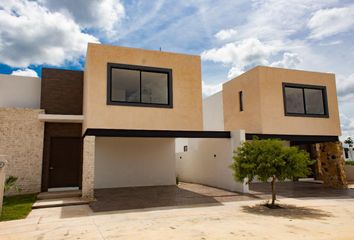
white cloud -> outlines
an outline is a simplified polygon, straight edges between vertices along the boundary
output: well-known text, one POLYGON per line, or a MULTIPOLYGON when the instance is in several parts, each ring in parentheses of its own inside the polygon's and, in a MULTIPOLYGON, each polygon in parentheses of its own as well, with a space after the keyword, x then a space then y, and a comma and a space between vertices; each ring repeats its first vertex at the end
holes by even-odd
POLYGON ((337 93, 341 101, 347 100, 350 98, 354 98, 354 73, 348 76, 340 75, 338 75, 336 79, 337 79, 336 83, 337 87, 337 93))
POLYGON ((41 3, 51 11, 58 11, 73 18, 81 27, 86 28, 93 28, 103 32, 109 36, 117 35, 117 26, 125 16, 125 9, 123 5, 120 0, 74 0, 76 1, 70 0, 40 0, 40 4, 41 3))
POLYGON ((307 25, 311 32, 309 37, 313 39, 322 39, 339 33, 348 31, 353 29, 354 25, 354 5, 349 7, 337 8, 325 9, 321 9, 315 12, 309 21, 307 25))
POLYGON ((245 71, 235 66, 233 66, 228 72, 227 78, 230 79, 234 78, 244 73, 245 71))
POLYGON ((26 67, 31 64, 38 64, 61 65, 67 62, 76 63, 80 57, 84 56, 88 42, 98 42, 97 38, 87 33, 83 33, 79 25, 71 18, 59 12, 53 12, 33 1, 14 0, 0 2, 0 62, 13 67, 26 67))
POLYGON ((282 60, 273 62, 273 63, 270 65, 274 67, 291 68, 295 68, 301 61, 301 60, 298 54, 296 53, 289 52, 285 52, 283 55, 283 56, 282 60))
POLYGON ((351 118, 342 113, 340 115, 341 123, 342 135, 341 139, 345 139, 349 136, 354 137, 354 117, 351 117, 351 118))
POLYGON ((311 12, 330 5, 337 2, 337 0, 266 0, 254 0, 252 9, 250 9, 246 23, 241 25, 238 29, 240 39, 251 37, 256 37, 259 39, 268 41, 276 39, 280 41, 283 41, 299 31, 302 31, 306 25, 306 20, 311 12))
POLYGON ((225 30, 221 30, 214 35, 218 40, 222 41, 226 40, 230 40, 234 39, 237 35, 237 33, 238 33, 236 29, 223 29, 225 30))
POLYGON ((289 52, 284 52, 281 60, 277 61, 271 63, 270 58, 274 55, 278 53, 283 51, 283 48, 276 45, 267 44, 262 42, 258 39, 253 38, 249 38, 239 42, 228 43, 223 46, 219 48, 215 48, 202 52, 201 56, 203 60, 207 60, 232 65, 228 73, 228 79, 231 79, 239 75, 253 67, 260 65, 268 65, 277 67, 292 68, 296 67, 301 61, 300 57, 297 53, 289 52))
POLYGON ((229 43, 219 48, 215 48, 202 52, 201 56, 203 60, 212 60, 210 61, 225 63, 225 64, 237 62, 237 65, 244 66, 254 63, 267 63, 266 58, 276 51, 276 49, 269 45, 263 43, 259 40, 255 38, 251 38, 238 42, 229 43))
POLYGON ((11 75, 23 76, 34 77, 38 77, 38 76, 37 72, 33 70, 28 68, 23 68, 25 69, 19 69, 12 72, 11 75))
POLYGON ((206 97, 218 92, 222 90, 222 85, 221 83, 217 84, 208 84, 203 81, 202 84, 202 88, 203 96, 206 97))

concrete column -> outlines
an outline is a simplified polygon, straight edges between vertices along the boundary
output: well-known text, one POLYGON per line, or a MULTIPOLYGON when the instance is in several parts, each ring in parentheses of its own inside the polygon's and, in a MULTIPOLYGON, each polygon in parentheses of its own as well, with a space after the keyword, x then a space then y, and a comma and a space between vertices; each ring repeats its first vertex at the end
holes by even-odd
MULTIPOLYGON (((231 156, 230 160, 234 156, 234 152, 242 143, 246 141, 246 135, 245 130, 239 130, 235 131, 231 131, 231 156)), ((241 182, 237 185, 242 185, 240 186, 235 186, 235 191, 240 191, 244 193, 249 193, 249 185, 247 184, 247 180, 246 178, 242 184, 241 182), (241 187, 241 189, 239 188, 241 187)))
POLYGON ((94 176, 95 154, 95 136, 86 136, 85 138, 84 136, 83 147, 83 155, 82 186, 82 198, 90 200, 94 200, 94 176))
POLYGON ((0 155, 0 216, 1 216, 3 201, 4 188, 5 180, 5 168, 7 163, 5 159, 5 155, 0 155))

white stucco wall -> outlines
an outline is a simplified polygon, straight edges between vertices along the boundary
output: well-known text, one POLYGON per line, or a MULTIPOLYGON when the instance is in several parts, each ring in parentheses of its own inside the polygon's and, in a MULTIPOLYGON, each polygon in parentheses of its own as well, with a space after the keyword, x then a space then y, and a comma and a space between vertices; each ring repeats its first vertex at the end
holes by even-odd
POLYGON ((175 149, 176 153, 183 152, 184 152, 184 146, 188 146, 188 140, 190 139, 186 138, 176 138, 175 143, 175 149))
POLYGON ((13 108, 28 108, 39 109, 40 107, 41 86, 41 82, 39 78, 33 77, 29 77, 19 76, 0 74, 0 107, 13 108))
POLYGON ((224 123, 223 102, 223 97, 222 92, 219 92, 215 94, 211 96, 210 96, 203 100, 203 122, 204 130, 216 130, 223 131, 224 129, 224 123))
POLYGON ((166 185, 173 185, 176 183, 175 164, 175 140, 172 138, 121 138, 115 137, 111 138, 105 137, 96 137, 95 148, 95 171, 94 184, 95 188, 105 188, 122 187, 143 186, 166 185))
POLYGON ((229 167, 232 163, 233 150, 244 140, 244 131, 236 131, 231 133, 233 138, 229 139, 215 139, 211 138, 199 139, 188 139, 188 152, 176 152, 176 169, 177 175, 180 181, 196 183, 212 186, 233 191, 248 192, 248 185, 240 182, 235 182, 232 171, 229 167))

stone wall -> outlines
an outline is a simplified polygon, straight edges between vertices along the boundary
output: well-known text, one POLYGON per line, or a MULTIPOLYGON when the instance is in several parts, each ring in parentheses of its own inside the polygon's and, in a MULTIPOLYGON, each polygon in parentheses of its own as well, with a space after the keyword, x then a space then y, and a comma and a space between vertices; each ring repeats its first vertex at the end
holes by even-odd
POLYGON ((338 188, 347 188, 347 180, 344 168, 345 162, 344 163, 343 152, 342 147, 340 142, 328 142, 326 143, 320 143, 312 145, 312 151, 313 157, 317 160, 316 164, 316 178, 324 181, 324 185, 331 187, 338 188))
MULTIPOLYGON (((40 192, 41 184, 42 162, 43 141, 44 131, 44 124, 38 120, 38 114, 43 112, 42 110, 36 109, 4 108, 0 108, 0 155, 6 155, 7 161, 6 176, 10 175, 18 177, 17 184, 21 190, 21 194, 26 193, 31 193, 40 192)), ((16 194, 16 192, 14 191, 8 194, 16 194)))
POLYGON ((5 184, 5 174, 6 168, 5 170, 7 163, 4 155, 0 155, 0 217, 2 213, 3 197, 4 190, 5 184))
POLYGON ((84 136, 83 147, 83 166, 82 175, 83 173, 82 180, 82 196, 84 199, 93 200, 94 198, 94 177, 95 155, 95 136, 86 136, 85 138, 84 136))

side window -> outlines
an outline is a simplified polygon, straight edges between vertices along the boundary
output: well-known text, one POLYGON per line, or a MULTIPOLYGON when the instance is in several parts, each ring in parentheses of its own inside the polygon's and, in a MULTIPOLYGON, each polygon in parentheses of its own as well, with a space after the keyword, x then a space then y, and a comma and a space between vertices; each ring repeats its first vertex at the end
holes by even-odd
POLYGON ((241 113, 244 109, 243 102, 243 92, 241 91, 239 91, 239 110, 241 113))

